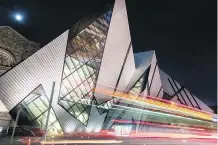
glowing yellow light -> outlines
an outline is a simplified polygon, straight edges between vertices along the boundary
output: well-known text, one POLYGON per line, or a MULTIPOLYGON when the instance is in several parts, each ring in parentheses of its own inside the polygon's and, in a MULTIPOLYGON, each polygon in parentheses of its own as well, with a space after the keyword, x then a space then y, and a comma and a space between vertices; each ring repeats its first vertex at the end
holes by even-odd
POLYGON ((167 109, 171 109, 176 111, 181 111, 190 115, 190 116, 194 116, 199 118, 211 121, 213 120, 213 116, 210 114, 209 113, 187 107, 177 104, 177 103, 164 100, 158 99, 156 98, 148 97, 145 99, 140 98, 140 97, 125 93, 119 92, 114 93, 113 90, 102 89, 102 88, 100 89, 94 89, 92 90, 98 93, 110 96, 119 97, 117 98, 122 98, 134 101, 142 102, 147 103, 153 105, 154 105, 167 109))

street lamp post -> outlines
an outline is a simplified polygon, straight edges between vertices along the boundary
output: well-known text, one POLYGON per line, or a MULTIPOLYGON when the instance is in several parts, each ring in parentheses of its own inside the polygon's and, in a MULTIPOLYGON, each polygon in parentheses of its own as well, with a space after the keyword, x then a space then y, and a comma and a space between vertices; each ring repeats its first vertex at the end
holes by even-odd
POLYGON ((55 82, 53 82, 52 90, 51 95, 49 102, 49 105, 47 118, 45 126, 45 133, 44 140, 46 140, 48 128, 48 126, 50 115, 51 108, 53 97, 54 92, 55 82))
POLYGON ((11 138, 10 143, 9 145, 12 145, 13 140, 14 136, 15 130, 16 129, 19 118, 20 113, 22 109, 20 105, 18 105, 18 109, 15 122, 14 125, 14 126, 11 138))

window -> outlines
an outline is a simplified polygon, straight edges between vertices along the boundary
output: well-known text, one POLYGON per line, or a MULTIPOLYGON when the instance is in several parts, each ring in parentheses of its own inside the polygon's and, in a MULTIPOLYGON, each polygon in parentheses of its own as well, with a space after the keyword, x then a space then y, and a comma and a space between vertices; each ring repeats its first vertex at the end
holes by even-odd
MULTIPOLYGON (((29 120, 29 121, 33 123, 34 126, 39 127, 43 130, 44 130, 47 118, 48 113, 49 101, 44 92, 41 85, 40 85, 21 102, 19 104, 22 108, 22 110, 26 110, 21 112, 24 113, 29 120)), ((57 120, 56 116, 52 108, 51 107, 51 112, 49 120, 48 128, 49 132, 47 133, 52 134, 55 132, 52 132, 53 125, 52 125, 55 121, 56 123, 56 133, 62 133, 62 129, 60 126, 58 121, 57 120)), ((18 107, 16 106, 14 109, 15 109, 18 107)))
POLYGON ((110 11, 100 17, 97 21, 91 24, 77 35, 77 37, 69 38, 68 42, 66 58, 65 57, 64 72, 62 79, 60 93, 60 100, 59 104, 73 116, 79 120, 82 124, 86 125, 88 120, 88 113, 91 108, 92 92, 92 90, 95 86, 93 82, 96 82, 96 80, 100 66, 101 60, 107 34, 109 24, 112 12, 110 11))

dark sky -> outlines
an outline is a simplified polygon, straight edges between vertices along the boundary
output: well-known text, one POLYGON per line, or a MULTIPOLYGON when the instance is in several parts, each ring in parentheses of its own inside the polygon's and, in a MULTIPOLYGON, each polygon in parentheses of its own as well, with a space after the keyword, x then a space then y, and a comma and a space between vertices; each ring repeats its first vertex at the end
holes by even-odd
MULTIPOLYGON (((216 62, 217 52, 216 42, 217 38, 217 19, 216 0, 133 0, 127 0, 127 6, 132 40, 133 42, 134 52, 150 50, 156 50, 156 53, 159 65, 164 71, 175 78, 179 82, 189 89, 202 100, 206 103, 210 105, 216 104, 217 88, 216 86, 217 66, 216 62)), ((39 42, 42 46, 46 44, 70 27, 82 17, 93 12, 101 11, 108 3, 112 3, 114 0, 66 0, 62 1, 58 0, 49 1, 41 0, 5 0, 0 6, 0 25, 9 25, 27 38, 31 40, 39 42), (17 23, 12 19, 11 14, 18 11, 24 13, 25 17, 25 21, 22 23, 17 23)))

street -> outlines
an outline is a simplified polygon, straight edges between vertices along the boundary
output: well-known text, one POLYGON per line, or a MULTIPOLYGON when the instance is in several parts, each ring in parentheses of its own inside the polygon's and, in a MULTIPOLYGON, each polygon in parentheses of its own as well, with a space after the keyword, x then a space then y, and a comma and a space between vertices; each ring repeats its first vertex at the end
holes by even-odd
MULTIPOLYGON (((106 138, 102 138, 82 137, 70 137, 72 138, 64 139, 58 139, 54 138, 52 139, 48 139, 48 141, 54 141, 51 143, 47 143, 50 144, 56 144, 61 145, 65 144, 64 142, 65 141, 67 145, 86 145, 90 144, 107 145, 105 144, 112 145, 110 144, 115 145, 215 145, 217 144, 217 140, 201 139, 173 139, 153 138, 132 138, 128 137, 106 138), (71 142, 70 141, 74 143, 68 143, 66 142, 71 142), (62 140, 63 142, 61 143, 60 143, 62 140), (58 144, 57 141, 59 141, 59 142, 58 144)), ((28 145, 29 138, 14 137, 12 144, 15 145, 28 145)), ((30 140, 30 144, 33 145, 40 145, 42 140, 42 138, 31 138, 30 140)), ((0 140, 0 144, 3 145, 9 145, 10 141, 10 137, 6 137, 6 138, 0 140)))

